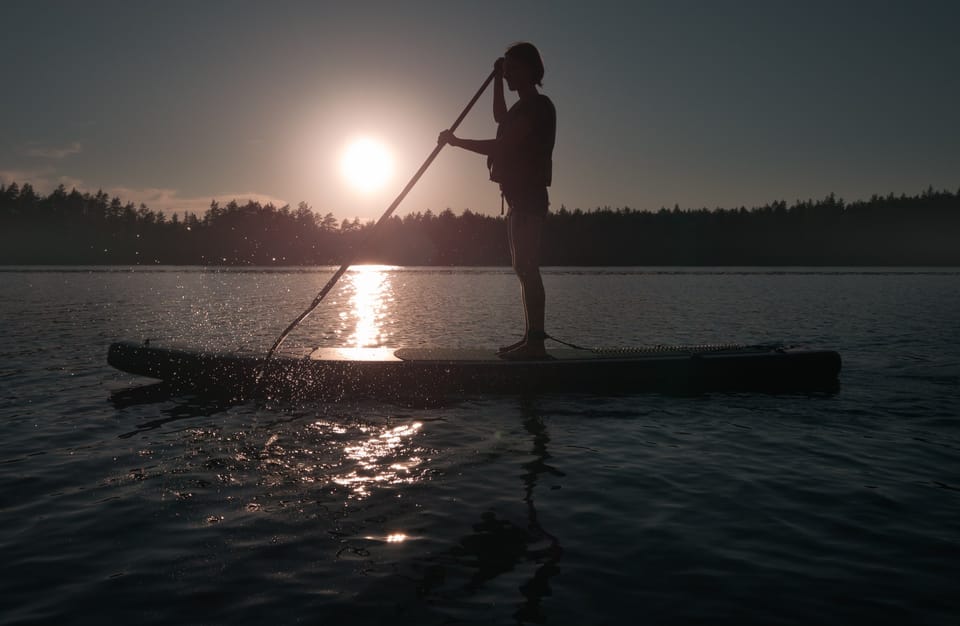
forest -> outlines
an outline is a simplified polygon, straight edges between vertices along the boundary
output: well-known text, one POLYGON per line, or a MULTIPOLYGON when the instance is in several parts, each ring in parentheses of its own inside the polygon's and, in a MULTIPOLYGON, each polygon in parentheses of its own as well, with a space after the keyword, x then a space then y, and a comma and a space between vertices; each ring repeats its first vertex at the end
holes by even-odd
MULTIPOLYGON (((0 265, 244 265, 263 266, 338 265, 344 262, 421 266, 509 266, 505 218, 468 211, 416 212, 390 218, 378 229, 357 219, 340 221, 301 202, 296 208, 253 202, 212 203, 202 216, 188 212, 168 214, 97 192, 67 191, 62 185, 47 195, 38 194, 29 183, 0 185, 0 265)), ((820 200, 776 201, 757 207, 640 210, 631 208, 553 209, 545 221, 542 263, 551 266, 960 266, 960 193, 930 188, 914 196, 888 194, 848 203, 832 194, 820 200)))

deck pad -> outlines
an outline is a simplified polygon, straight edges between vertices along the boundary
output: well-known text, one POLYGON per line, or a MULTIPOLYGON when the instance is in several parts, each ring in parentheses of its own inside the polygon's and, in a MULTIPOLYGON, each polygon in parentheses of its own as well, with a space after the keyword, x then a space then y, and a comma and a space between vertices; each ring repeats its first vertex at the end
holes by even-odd
MULTIPOLYGON (((766 353, 784 349, 779 345, 761 345, 749 346, 737 344, 717 344, 671 345, 658 344, 638 347, 584 349, 560 348, 547 350, 548 358, 544 362, 555 360, 571 361, 650 358, 652 356, 687 356, 711 353, 742 353, 747 354, 766 353)), ((393 352, 395 357, 404 361, 484 362, 498 362, 507 363, 516 362, 500 357, 493 348, 465 348, 417 347, 399 349, 393 352)), ((539 360, 528 360, 527 363, 537 363, 539 360)))

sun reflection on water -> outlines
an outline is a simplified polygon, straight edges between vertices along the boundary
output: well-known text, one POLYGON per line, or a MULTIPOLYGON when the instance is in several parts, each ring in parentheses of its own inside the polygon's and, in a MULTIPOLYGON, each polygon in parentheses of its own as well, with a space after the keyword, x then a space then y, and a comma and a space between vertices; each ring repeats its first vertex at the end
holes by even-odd
POLYGON ((353 267, 348 275, 353 292, 350 301, 350 310, 340 314, 344 322, 351 318, 355 321, 355 327, 352 334, 347 339, 347 345, 358 348, 381 346, 387 338, 387 334, 382 326, 382 321, 388 314, 390 305, 394 300, 389 271, 390 266, 374 265, 366 265, 353 267))
POLYGON ((422 457, 414 455, 407 456, 401 460, 396 459, 399 453, 422 427, 422 422, 415 422, 380 431, 376 430, 366 439, 360 440, 344 448, 345 457, 355 463, 353 468, 333 478, 334 482, 351 490, 356 497, 364 497, 369 495, 370 487, 377 485, 392 485, 415 482, 414 469, 424 461, 422 457), (395 460, 387 462, 392 456, 395 460))
MULTIPOLYGON (((274 434, 269 437, 260 449, 247 454, 237 454, 229 465, 240 467, 256 460, 259 484, 274 489, 295 485, 316 485, 326 492, 340 494, 348 499, 365 499, 379 488, 391 488, 418 483, 426 478, 430 458, 430 450, 416 444, 424 422, 412 421, 399 424, 342 423, 321 419, 310 423, 305 430, 287 436, 274 434)), ((401 543, 411 538, 401 532, 395 532, 383 540, 389 543, 401 543)))

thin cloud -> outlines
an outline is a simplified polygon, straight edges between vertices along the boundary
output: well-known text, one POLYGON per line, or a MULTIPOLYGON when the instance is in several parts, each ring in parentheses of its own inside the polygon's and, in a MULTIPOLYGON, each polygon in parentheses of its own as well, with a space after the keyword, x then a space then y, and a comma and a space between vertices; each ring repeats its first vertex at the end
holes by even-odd
POLYGON ((31 157, 60 160, 74 154, 79 154, 82 150, 82 146, 80 142, 74 142, 66 146, 60 147, 47 147, 35 145, 26 149, 25 154, 31 157))
POLYGON ((55 168, 51 167, 32 169, 8 169, 0 170, 0 183, 7 185, 15 182, 19 185, 29 184, 39 194, 46 194, 54 190, 58 186, 62 184, 67 191, 75 189, 82 191, 85 187, 84 182, 79 178, 63 175, 57 175, 55 168))
POLYGON ((116 197, 125 203, 129 202, 138 206, 142 203, 152 210, 168 214, 188 212, 201 215, 210 207, 210 203, 214 200, 223 205, 233 200, 241 204, 251 201, 258 202, 263 205, 272 204, 279 208, 289 203, 285 200, 268 194, 256 192, 222 192, 205 195, 182 195, 177 189, 148 187, 144 188, 122 186, 98 188, 93 188, 80 179, 68 176, 57 176, 52 168, 40 169, 10 169, 0 170, 0 183, 7 185, 14 182, 21 186, 28 182, 38 194, 47 194, 61 184, 68 190, 77 189, 78 191, 94 193, 100 189, 110 197, 116 197))
POLYGON ((176 189, 164 188, 146 188, 115 187, 103 190, 112 197, 118 197, 124 202, 132 202, 138 205, 142 203, 151 209, 169 214, 188 212, 201 215, 210 207, 211 201, 215 200, 222 205, 234 200, 241 204, 251 201, 258 202, 263 205, 270 204, 279 207, 289 204, 284 200, 271 195, 255 192, 224 192, 207 195, 183 196, 176 189))
POLYGON ((57 185, 51 185, 52 177, 55 171, 51 168, 43 168, 39 169, 10 169, 0 170, 0 183, 8 185, 14 182, 21 186, 28 182, 33 188, 39 192, 43 190, 52 189, 57 185))
POLYGON ((65 189, 70 190, 75 189, 80 190, 84 188, 83 182, 81 179, 69 176, 59 176, 56 183, 64 185, 65 189))

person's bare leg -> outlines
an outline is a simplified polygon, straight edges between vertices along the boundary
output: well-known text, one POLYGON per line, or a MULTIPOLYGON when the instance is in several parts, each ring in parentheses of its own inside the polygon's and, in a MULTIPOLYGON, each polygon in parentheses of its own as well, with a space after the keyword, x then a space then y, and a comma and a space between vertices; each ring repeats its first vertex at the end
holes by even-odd
POLYGON ((527 335, 543 335, 545 327, 545 292, 539 268, 534 266, 528 269, 520 276, 522 297, 525 312, 527 331, 527 335))
MULTIPOLYGON (((507 218, 508 241, 511 258, 511 264, 515 271, 517 266, 514 230, 515 219, 513 219, 513 213, 507 218)), ((521 346, 526 342, 529 331, 529 325, 527 322, 523 336, 520 340, 509 345, 500 347, 497 351, 498 355, 511 351, 521 346)), ((523 289, 521 283, 521 297, 523 300, 523 289)), ((526 320, 526 305, 524 305, 525 318, 526 320)))
POLYGON ((545 292, 539 268, 540 244, 543 217, 539 216, 519 213, 511 214, 510 225, 510 238, 514 269, 521 283, 521 294, 526 324, 526 333, 523 343, 500 355, 506 358, 527 359, 542 358, 546 356, 544 344, 545 338, 545 292))

